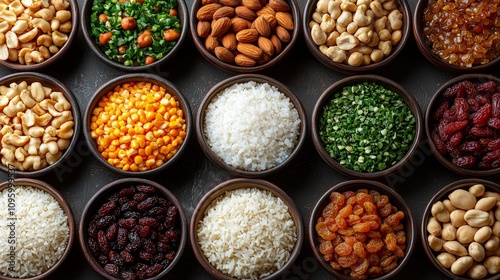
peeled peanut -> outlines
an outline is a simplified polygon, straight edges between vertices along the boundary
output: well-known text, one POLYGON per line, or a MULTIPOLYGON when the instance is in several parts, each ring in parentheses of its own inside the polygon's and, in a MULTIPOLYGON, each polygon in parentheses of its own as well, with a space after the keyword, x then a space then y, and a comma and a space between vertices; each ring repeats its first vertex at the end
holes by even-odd
POLYGON ((464 275, 468 269, 472 266, 473 262, 473 259, 469 256, 465 256, 458 258, 451 266, 451 272, 456 275, 464 275))
POLYGON ((488 225, 490 221, 490 216, 488 212, 483 211, 475 209, 467 210, 464 216, 465 221, 471 226, 478 227, 480 227, 488 225))
POLYGON ((488 211, 492 209, 495 205, 497 201, 495 197, 485 197, 478 200, 474 208, 475 209, 484 211, 488 211))
POLYGON ((485 257, 485 250, 483 246, 480 243, 476 242, 472 242, 468 247, 468 252, 471 257, 477 262, 478 262, 482 261, 485 257))
POLYGON ((484 246, 485 250, 490 251, 494 251, 499 248, 500 242, 500 238, 496 236, 491 236, 484 244, 484 246))
POLYGON ((440 223, 438 222, 436 218, 432 217, 430 217, 427 224, 427 230, 430 234, 438 237, 441 236, 442 232, 442 228, 440 223))
POLYGON ((429 235, 428 238, 428 243, 431 249, 437 252, 441 251, 443 246, 443 245, 446 241, 440 238, 433 235, 429 235))
POLYGON ((443 203, 446 208, 450 213, 455 210, 457 210, 455 209, 457 208, 452 205, 450 200, 449 199, 445 199, 444 201, 443 199, 443 203))
POLYGON ((458 228, 462 226, 467 224, 464 218, 465 214, 466 211, 460 209, 456 209, 450 213, 450 221, 452 225, 458 228))
POLYGON ((450 268, 452 264, 456 261, 456 257, 453 255, 449 253, 445 252, 442 253, 435 257, 441 265, 446 268, 450 268))
POLYGON ((488 226, 483 226, 485 227, 481 227, 475 234, 474 237, 474 241, 481 243, 482 243, 489 239, 492 233, 492 229, 488 226))
POLYGON ((452 224, 448 223, 444 223, 442 227, 442 232, 441 237, 445 240, 451 241, 456 239, 456 232, 457 230, 452 224))
POLYGON ((464 244, 468 244, 474 240, 474 237, 476 233, 478 230, 478 228, 475 228, 468 225, 463 225, 457 229, 457 234, 456 232, 457 239, 460 243, 464 244))
POLYGON ((500 273, 500 256, 493 256, 486 258, 483 263, 484 267, 487 269, 488 273, 493 275, 496 274, 500 273))
POLYGON ((458 189, 454 191, 448 196, 450 200, 453 205, 454 206, 460 209, 466 210, 473 209, 477 201, 475 196, 469 192, 465 190, 461 189, 458 189))
POLYGON ((467 250, 460 242, 456 241, 448 241, 443 244, 443 249, 445 249, 448 253, 453 254, 459 256, 467 256, 468 253, 467 250))
POLYGON ((475 184, 469 188, 469 192, 474 195, 474 196, 479 197, 483 195, 485 191, 485 189, 484 185, 480 184, 475 184))
POLYGON ((485 191, 483 195, 480 197, 495 197, 497 200, 498 203, 500 200, 500 194, 496 192, 489 191, 485 191))
POLYGON ((439 222, 446 223, 450 221, 450 214, 443 203, 444 202, 439 201, 435 203, 434 203, 431 209, 431 212, 432 214, 439 222))
POLYGON ((500 221, 496 220, 492 227, 492 234, 495 236, 500 237, 500 221))
POLYGON ((479 264, 474 264, 467 270, 466 275, 472 279, 481 279, 487 276, 488 272, 486 268, 483 265, 479 264))

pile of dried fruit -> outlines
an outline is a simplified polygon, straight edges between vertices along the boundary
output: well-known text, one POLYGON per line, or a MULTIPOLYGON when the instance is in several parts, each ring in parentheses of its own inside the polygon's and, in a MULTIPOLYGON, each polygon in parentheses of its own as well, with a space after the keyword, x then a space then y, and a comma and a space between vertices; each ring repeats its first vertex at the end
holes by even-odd
POLYGON ((329 204, 323 209, 322 214, 318 219, 315 227, 318 235, 319 245, 319 250, 325 260, 335 269, 348 276, 358 279, 378 277, 389 272, 398 266, 398 259, 405 257, 406 239, 406 233, 401 220, 405 218, 405 214, 390 203, 389 197, 373 190, 360 189, 356 192, 348 191, 342 193, 336 192, 331 192, 329 204))
POLYGON ((431 112, 431 137, 438 151, 450 159, 453 164, 459 167, 470 169, 483 170, 500 167, 500 93, 497 83, 493 81, 474 82, 466 80, 445 89, 431 112))
POLYGON ((111 276, 127 279, 144 279, 156 276, 170 264, 176 255, 179 246, 180 232, 177 219, 178 210, 176 206, 157 192, 156 187, 145 185, 126 187, 109 196, 94 215, 88 226, 88 237, 87 244, 93 256, 111 276))
POLYGON ((197 24, 197 35, 203 39, 206 49, 213 54, 220 60, 225 63, 246 67, 265 64, 282 51, 285 45, 291 41, 291 31, 295 28, 289 5, 285 0, 278 0, 263 1, 255 0, 216 0, 214 1, 202 1, 202 5, 196 12, 197 24))

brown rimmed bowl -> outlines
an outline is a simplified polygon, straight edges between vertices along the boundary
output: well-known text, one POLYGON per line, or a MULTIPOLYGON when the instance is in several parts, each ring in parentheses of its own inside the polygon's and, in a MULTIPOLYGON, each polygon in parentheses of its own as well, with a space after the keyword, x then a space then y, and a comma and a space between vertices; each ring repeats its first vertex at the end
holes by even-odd
MULTIPOLYGON (((174 47, 160 59, 157 60, 152 63, 144 65, 133 65, 129 66, 109 58, 101 49, 98 44, 98 38, 96 38, 92 35, 91 20, 92 8, 94 0, 85 0, 83 4, 81 19, 81 26, 86 43, 92 51, 101 61, 110 66, 125 72, 141 72, 158 70, 163 65, 174 58, 184 47, 184 42, 185 42, 189 32, 188 10, 184 0, 177 0, 177 16, 179 19, 181 34, 174 47)), ((141 33, 139 30, 137 34, 141 33)))
MULTIPOLYGON (((191 34, 196 47, 204 58, 217 67, 228 72, 243 74, 244 73, 253 73, 260 72, 278 65, 284 58, 290 54, 298 39, 300 32, 300 9, 296 1, 297 0, 271 0, 275 2, 284 2, 288 5, 289 9, 287 12, 291 13, 293 24, 293 30, 288 30, 289 38, 286 44, 286 40, 281 42, 282 49, 278 54, 274 53, 270 59, 265 59, 263 63, 258 63, 254 65, 242 66, 229 62, 224 62, 217 57, 214 51, 209 51, 206 46, 206 37, 201 37, 197 31, 199 21, 197 17, 198 10, 204 5, 201 4, 205 1, 199 0, 193 1, 190 17, 190 24, 191 34)), ((231 6, 229 7, 243 6, 242 1, 221 1, 218 3, 227 3, 227 5, 221 5, 224 6, 231 6)), ((217 46, 224 46, 220 37, 214 41, 218 41, 217 46)), ((264 4, 261 6, 269 6, 269 1, 259 1, 264 4)), ((240 52, 236 50, 232 50, 233 47, 230 47, 231 52, 236 53, 240 52)), ((247 28, 251 28, 250 24, 253 21, 250 19, 247 28)), ((231 26, 226 33, 233 32, 231 26)), ((258 47, 257 41, 250 43, 258 47)), ((275 27, 270 29, 274 34, 275 27)), ((273 9, 276 11, 285 11, 283 10, 273 9)), ((213 44, 208 44, 211 49, 213 44)), ((254 10, 255 14, 258 10, 254 10)))
POLYGON ((415 246, 417 235, 416 225, 410 208, 406 201, 395 191, 386 185, 376 181, 366 180, 350 180, 336 184, 326 192, 318 201, 313 209, 310 218, 308 230, 309 236, 309 242, 315 257, 326 270, 337 279, 346 280, 356 279, 339 272, 341 271, 333 269, 329 262, 325 261, 319 247, 320 242, 316 227, 318 220, 323 215, 323 211, 327 205, 331 202, 330 196, 332 192, 336 192, 340 193, 351 192, 357 193, 359 190, 376 191, 381 195, 386 195, 389 199, 389 203, 405 214, 404 218, 400 221, 404 226, 406 237, 404 252, 404 257, 399 259, 396 267, 387 273, 375 278, 368 278, 371 279, 384 280, 397 278, 397 274, 403 270, 406 265, 410 262, 415 246))
MULTIPOLYGON (((158 75, 145 73, 136 73, 134 74, 127 74, 113 78, 98 88, 91 98, 89 103, 86 108, 83 124, 83 131, 88 146, 95 158, 105 166, 115 172, 125 176, 146 176, 163 171, 176 163, 182 156, 184 151, 188 149, 188 143, 192 137, 193 129, 193 124, 190 106, 181 91, 173 83, 158 75), (125 83, 133 83, 145 82, 164 88, 166 93, 168 93, 178 101, 180 110, 182 109, 186 125, 186 134, 184 140, 173 157, 169 159, 165 159, 162 165, 152 169, 141 171, 123 170, 109 163, 100 153, 98 147, 97 140, 93 139, 91 135, 91 123, 94 110, 104 96, 105 97, 109 92, 113 92, 116 87, 125 83)), ((128 135, 128 133, 123 132, 122 135, 128 135)), ((162 147, 158 145, 158 150, 162 147)))
MULTIPOLYGON (((68 9, 71 13, 71 21, 72 23, 70 32, 66 34, 68 37, 66 42, 61 46, 59 46, 57 52, 53 54, 48 58, 39 63, 29 64, 22 64, 17 61, 5 60, 0 60, 0 65, 18 71, 34 71, 46 68, 50 66, 56 62, 62 59, 69 51, 78 33, 79 21, 80 14, 79 13, 78 1, 74 0, 64 0, 70 4, 68 9)), ((43 34, 47 34, 40 31, 38 31, 38 35, 32 40, 33 44, 37 44, 37 38, 43 34)), ((21 49, 21 46, 18 48, 21 49)))
POLYGON ((315 105, 312 115, 312 122, 311 129, 313 142, 316 150, 325 163, 335 170, 347 175, 363 179, 373 179, 386 177, 397 172, 409 163, 418 148, 424 133, 422 112, 418 103, 411 93, 395 82, 387 78, 376 75, 355 75, 338 81, 333 84, 322 93, 315 105), (371 172, 360 172, 345 167, 336 160, 330 156, 324 146, 320 136, 319 125, 320 118, 324 107, 331 98, 344 87, 360 84, 364 82, 372 82, 382 86, 394 92, 399 94, 412 113, 415 119, 415 136, 404 156, 395 164, 381 171, 371 172))
POLYGON ((418 0, 414 11, 413 20, 413 35, 417 44, 418 48, 424 57, 430 62, 434 65, 443 70, 451 72, 472 73, 476 72, 485 71, 493 67, 500 62, 500 55, 486 64, 474 65, 470 67, 463 67, 456 65, 450 64, 445 62, 437 55, 433 52, 431 47, 427 44, 423 34, 423 26, 422 19, 425 8, 427 7, 429 3, 435 0, 418 0))
MULTIPOLYGON (((430 248, 428 240, 429 233, 427 230, 427 226, 429 219, 433 216, 431 211, 434 204, 439 201, 443 201, 448 198, 449 194, 458 189, 469 190, 470 187, 476 184, 483 184, 486 192, 493 192, 497 194, 497 209, 498 207, 498 202, 500 198, 500 185, 494 182, 482 179, 472 178, 468 178, 455 181, 448 184, 436 192, 430 200, 425 209, 422 218, 422 222, 420 230, 422 245, 427 256, 436 269, 440 271, 443 276, 449 279, 466 280, 475 279, 464 275, 456 275, 451 272, 450 269, 445 268, 436 258, 439 253, 430 248)), ((492 280, 496 280, 500 279, 500 274, 493 275, 489 274, 485 277, 479 279, 492 280)), ((481 197, 480 195, 477 199, 478 201, 481 197)), ((496 223, 500 224, 500 223, 497 219, 496 223)), ((442 251, 445 252, 444 248, 442 251)), ((466 250, 467 246, 465 246, 466 250)))
MULTIPOLYGON (((448 110, 449 109, 453 108, 454 102, 451 98, 444 98, 444 94, 448 88, 452 87, 457 84, 467 81, 469 81, 475 84, 480 84, 485 82, 492 81, 496 83, 497 87, 500 86, 500 80, 497 76, 486 74, 464 74, 451 79, 445 82, 434 94, 426 109, 425 118, 425 130, 432 153, 437 160, 448 169, 458 174, 463 175, 476 177, 477 176, 490 176, 500 173, 500 166, 483 169, 479 169, 477 164, 472 168, 468 168, 465 166, 458 166, 453 163, 449 148, 445 154, 441 153, 439 147, 441 147, 436 138, 442 140, 438 135, 438 123, 434 116, 436 110, 443 101, 448 100, 449 104, 448 110)), ((478 137, 470 135, 464 135, 458 147, 466 142, 465 138, 469 141, 478 141, 478 137)), ((498 139, 500 133, 500 129, 495 129, 491 128, 495 133, 489 138, 498 139)), ((467 120, 474 113, 470 107, 467 114, 467 120)), ((473 125, 470 120, 468 125, 467 123, 466 131, 470 131, 470 129, 473 125)), ((480 149, 486 149, 482 144, 480 149)), ((496 92, 500 93, 497 88, 496 92)), ((487 94, 487 96, 491 96, 491 94, 487 94)), ((469 155, 472 153, 466 153, 469 155)))
POLYGON ((34 82, 38 82, 42 84, 42 86, 50 88, 54 91, 62 92, 64 96, 71 105, 71 111, 74 124, 73 127, 73 134, 69 145, 63 152, 62 156, 52 164, 50 164, 45 167, 38 170, 30 171, 21 171, 14 167, 10 167, 0 164, 0 171, 7 173, 13 173, 19 177, 36 177, 44 175, 52 171, 57 170, 58 167, 65 164, 67 159, 71 156, 73 150, 77 144, 79 135, 81 130, 81 119, 79 106, 76 98, 73 92, 64 84, 54 77, 44 74, 36 72, 21 72, 10 74, 0 79, 0 86, 4 86, 9 87, 10 84, 14 82, 18 84, 24 81, 30 84, 34 82))
POLYGON ((79 242, 85 258, 94 271, 105 279, 112 280, 118 280, 124 278, 111 276, 99 262, 98 259, 93 256, 88 244, 89 236, 89 226, 92 219, 98 212, 102 204, 108 201, 109 197, 127 188, 143 185, 154 187, 157 196, 171 202, 171 204, 177 208, 177 214, 174 225, 174 230, 178 230, 178 246, 176 249, 174 258, 171 261, 160 273, 147 279, 152 280, 160 279, 169 273, 181 259, 188 239, 188 234, 187 227, 188 221, 186 217, 181 203, 171 191, 162 185, 150 180, 139 178, 124 178, 109 183, 101 188, 87 203, 82 213, 79 228, 79 242))
POLYGON ((282 267, 271 274, 259 279, 268 280, 278 278, 291 267, 299 255, 302 247, 303 239, 305 235, 305 231, 302 217, 300 211, 294 202, 282 189, 270 182, 259 179, 254 179, 236 178, 221 183, 206 193, 198 203, 191 218, 190 229, 190 241, 196 258, 206 271, 214 278, 224 280, 234 280, 238 279, 229 276, 217 270, 215 266, 211 264, 205 256, 203 251, 199 244, 198 231, 201 221, 204 217, 207 210, 214 201, 223 196, 226 192, 230 192, 238 189, 251 188, 255 188, 272 193, 275 196, 279 198, 287 205, 297 231, 296 233, 297 239, 293 249, 290 253, 290 258, 282 267))
MULTIPOLYGON (((9 180, 0 184, 0 191, 7 189, 15 188, 19 186, 36 188, 41 190, 52 196, 57 202, 66 215, 69 232, 68 242, 66 248, 58 261, 51 267, 41 274, 36 276, 24 278, 8 277, 1 274, 0 279, 5 280, 16 280, 20 279, 31 280, 36 280, 49 279, 51 275, 63 266, 65 261, 70 255, 75 237, 75 224, 73 212, 70 206, 58 190, 53 186, 39 180, 27 178, 21 178, 9 177, 9 180)), ((13 203, 21 203, 22 201, 17 200, 13 203)), ((20 222, 19 217, 17 217, 17 222, 20 222)), ((7 199, 7 194, 4 198, 7 199)), ((7 220, 5 224, 7 226, 7 220)))
POLYGON ((344 73, 353 74, 373 73, 378 70, 386 68, 391 65, 394 60, 400 55, 411 35, 411 12, 408 4, 406 0, 395 0, 394 3, 403 16, 402 36, 400 41, 397 45, 393 45, 391 53, 378 62, 372 62, 368 65, 352 66, 346 63, 335 62, 320 51, 319 46, 314 41, 311 34, 310 22, 313 21, 313 15, 316 11, 318 0, 308 0, 303 14, 302 27, 306 44, 310 52, 320 63, 333 70, 344 73))
POLYGON ((210 161, 222 169, 235 176, 250 178, 264 177, 275 173, 282 170, 292 162, 300 152, 304 144, 307 130, 307 117, 300 101, 291 91, 287 86, 272 78, 258 74, 241 74, 226 79, 214 85, 204 97, 199 107, 196 117, 196 133, 198 141, 203 151, 210 161), (207 142, 207 137, 204 131, 206 110, 216 96, 225 89, 235 84, 241 84, 251 81, 261 84, 266 83, 276 88, 288 98, 297 111, 301 121, 299 129, 299 134, 295 147, 288 157, 281 163, 271 168, 258 171, 245 170, 228 164, 220 157, 213 150, 207 142))

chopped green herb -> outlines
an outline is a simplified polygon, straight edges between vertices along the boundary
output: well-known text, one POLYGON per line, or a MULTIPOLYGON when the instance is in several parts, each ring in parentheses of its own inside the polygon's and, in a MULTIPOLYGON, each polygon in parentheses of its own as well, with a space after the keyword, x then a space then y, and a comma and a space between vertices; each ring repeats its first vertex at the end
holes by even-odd
POLYGON ((319 119, 319 134, 325 148, 331 157, 348 169, 360 172, 376 172, 389 168, 399 161, 407 152, 415 136, 415 118, 400 95, 373 82, 364 82, 359 84, 345 87, 336 93, 332 97, 325 105, 319 119))
POLYGON ((165 40, 163 31, 172 29, 180 35, 181 27, 180 21, 176 14, 177 0, 119 0, 94 0, 92 8, 91 19, 91 28, 92 36, 105 55, 110 59, 128 66, 146 65, 162 58, 175 46, 177 40, 165 40), (145 32, 149 32, 151 36, 152 41, 150 45, 141 47, 138 42, 138 37, 145 32), (122 18, 130 17, 134 19, 136 24, 134 28, 128 30, 123 27, 122 18), (108 40, 100 40, 99 36, 108 32, 112 33, 108 40), (171 9, 175 12, 173 15, 171 9))

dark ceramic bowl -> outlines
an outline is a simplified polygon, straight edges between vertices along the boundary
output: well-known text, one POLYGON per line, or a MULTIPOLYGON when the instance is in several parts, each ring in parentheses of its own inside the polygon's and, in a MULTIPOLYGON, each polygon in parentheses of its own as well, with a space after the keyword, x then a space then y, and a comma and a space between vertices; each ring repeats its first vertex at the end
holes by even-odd
POLYGON ((339 183, 331 188, 319 199, 311 213, 308 230, 310 244, 315 257, 325 269, 337 279, 345 280, 356 279, 345 275, 339 271, 332 268, 329 262, 325 261, 319 247, 319 236, 316 230, 316 225, 319 218, 323 216, 323 211, 327 205, 331 202, 330 195, 333 192, 343 193, 350 191, 355 193, 362 189, 369 191, 376 191, 381 195, 385 195, 389 198, 389 202, 393 206, 397 207, 398 211, 402 211, 406 216, 399 222, 404 225, 404 230, 406 234, 406 240, 404 252, 404 257, 399 259, 396 267, 387 273, 375 278, 368 278, 371 279, 383 280, 390 279, 397 279, 397 274, 403 270, 406 265, 410 262, 412 254, 414 250, 417 236, 417 232, 416 225, 410 207, 400 195, 386 185, 376 181, 366 180, 352 180, 339 183))
POLYGON ((393 45, 390 54, 377 62, 372 61, 369 65, 352 66, 346 63, 335 62, 321 51, 320 51, 319 47, 312 38, 310 22, 313 21, 313 15, 316 11, 318 0, 308 0, 303 14, 302 27, 306 44, 309 50, 316 59, 328 68, 344 73, 353 74, 372 73, 376 71, 387 67, 391 65, 393 61, 397 58, 404 48, 408 40, 411 36, 411 12, 408 4, 406 0, 395 0, 394 3, 397 8, 403 15, 403 24, 401 29, 402 33, 401 39, 397 45, 393 45))
POLYGON ((196 132, 198 141, 203 151, 210 161, 219 167, 236 176, 249 178, 264 177, 282 170, 289 165, 292 160, 297 157, 304 144, 307 128, 307 124, 306 115, 300 101, 286 86, 272 78, 257 74, 241 74, 226 79, 213 86, 203 99, 199 107, 196 118, 196 132), (204 131, 206 110, 216 96, 225 89, 235 84, 245 83, 251 81, 262 84, 266 83, 276 88, 288 98, 296 110, 301 121, 299 129, 300 130, 296 144, 289 156, 282 162, 275 166, 268 169, 258 171, 246 170, 242 168, 230 165, 223 160, 210 146, 207 141, 207 137, 204 131))
MULTIPOLYGON (((86 108, 83 126, 84 136, 91 151, 95 158, 108 168, 122 175, 129 176, 145 176, 163 171, 171 166, 181 158, 191 137, 192 132, 192 128, 191 112, 189 104, 179 89, 171 82, 155 74, 138 73, 136 74, 126 74, 115 78, 107 82, 98 89, 92 97, 90 102, 86 108), (92 138, 91 131, 91 123, 94 110, 101 100, 104 97, 116 87, 126 83, 138 83, 140 82, 149 83, 164 88, 166 93, 168 93, 178 101, 180 110, 182 109, 186 127, 185 132, 186 134, 184 140, 178 148, 176 153, 169 159, 164 159, 163 164, 158 167, 144 171, 138 170, 139 171, 125 170, 117 167, 108 162, 99 151, 99 146, 96 139, 92 138)), ((167 144, 158 145, 158 150, 167 144)), ((127 132, 123 132, 121 136, 130 134, 127 132)), ((153 142, 156 138, 147 141, 153 142)), ((164 121, 165 125, 170 121, 164 121)), ((169 130, 168 127, 164 130, 169 130)), ((134 135, 129 136, 134 137, 134 135)))
MULTIPOLYGON (((429 145, 433 154, 441 164, 450 170, 460 175, 473 176, 488 176, 500 173, 500 166, 483 168, 479 169, 478 166, 480 158, 478 158, 473 168, 469 168, 465 166, 457 166, 452 161, 451 150, 447 148, 445 154, 441 153, 439 148, 440 144, 436 142, 436 135, 435 129, 438 125, 439 121, 435 120, 434 115, 438 108, 442 103, 445 100, 450 103, 448 109, 451 109, 454 104, 454 98, 444 98, 443 96, 447 89, 465 81, 469 81, 475 84, 481 84, 490 81, 496 82, 497 87, 500 86, 500 78, 493 75, 483 74, 465 74, 454 78, 444 83, 436 92, 432 98, 426 110, 425 119, 425 131, 429 140, 429 145)), ((473 136, 470 129, 473 125, 471 121, 465 129, 468 134, 463 137, 460 143, 460 145, 467 141, 473 141, 477 142, 482 137, 473 136)), ((500 130, 489 127, 493 132, 492 136, 485 138, 491 138, 498 139, 500 130)), ((467 118, 471 118, 474 113, 472 108, 467 109, 467 118)), ((487 145, 481 145, 480 148, 488 150, 483 155, 485 158, 491 151, 487 149, 487 145)), ((489 98, 491 104, 491 94, 486 94, 489 98)), ((496 92, 500 93, 497 88, 496 92)), ((438 139, 442 140, 439 136, 438 139)), ((467 153, 469 156, 471 153, 467 153)))
MULTIPOLYGON (((32 64, 21 64, 18 60, 14 61, 8 60, 0 60, 0 64, 8 68, 18 71, 33 71, 42 69, 47 67, 62 59, 69 51, 72 45, 75 38, 77 37, 79 24, 79 12, 78 1, 74 0, 65 0, 69 3, 69 7, 64 10, 69 10, 71 13, 71 27, 69 32, 64 32, 65 35, 67 35, 67 40, 63 45, 59 46, 57 52, 51 54, 49 58, 45 59, 41 62, 32 64)), ((38 34, 32 42, 36 43, 37 38, 44 34, 39 30, 38 34)))
POLYGON ((315 148, 321 157, 329 166, 338 171, 347 175, 364 179, 383 178, 395 173, 403 167, 407 165, 417 150, 423 136, 423 119, 421 110, 419 105, 415 98, 406 90, 400 85, 389 79, 375 75, 356 75, 338 81, 332 85, 322 93, 315 105, 312 116, 312 136, 315 148), (405 154, 397 163, 381 171, 371 172, 360 172, 345 167, 336 160, 332 158, 325 148, 320 137, 319 124, 320 118, 324 107, 334 94, 347 86, 359 84, 365 82, 373 82, 399 94, 412 113, 415 119, 415 135, 413 140, 405 154))
MULTIPOLYGON (((469 179, 462 179, 451 183, 445 186, 441 189, 431 198, 424 211, 420 230, 422 243, 425 253, 433 265, 448 279, 464 280, 475 279, 464 275, 459 276, 452 273, 450 269, 446 269, 436 258, 439 253, 431 249, 428 242, 429 233, 427 230, 427 225, 430 217, 432 217, 431 211, 432 207, 436 202, 448 199, 449 194, 458 189, 468 190, 472 186, 476 184, 481 184, 485 186, 485 191, 492 192, 499 194, 500 192, 500 185, 496 183, 482 179, 477 179, 471 178, 469 179)), ((489 274, 487 276, 480 279, 492 280, 496 280, 500 279, 500 274, 493 275, 489 274)), ((498 208, 498 201, 497 206, 498 208)))
MULTIPOLYGON (((8 75, 0 79, 0 85, 9 88, 11 83, 15 83, 19 84, 24 81, 31 85, 31 83, 38 82, 42 84, 42 86, 53 89, 52 91, 62 92, 64 96, 71 106, 72 121, 74 122, 73 128, 73 135, 71 136, 69 146, 63 150, 60 158, 53 163, 46 166, 47 167, 32 171, 21 171, 17 168, 13 166, 10 168, 4 164, 0 164, 0 171, 7 173, 11 172, 12 173, 19 177, 37 177, 48 173, 55 170, 62 165, 66 164, 66 161, 70 156, 77 143, 81 128, 81 119, 79 106, 76 98, 70 89, 60 81, 48 75, 35 72, 21 72, 8 75)), ((38 152, 41 149, 37 149, 38 152)), ((0 156, 1 159, 4 156, 0 156)))
MULTIPOLYGON (((200 37, 197 31, 199 21, 197 17, 198 10, 201 8, 204 1, 200 0, 193 1, 190 17, 190 24, 191 34, 196 47, 203 57, 211 63, 221 69, 230 72, 243 74, 244 73, 253 73, 260 72, 273 67, 279 63, 282 59, 290 54, 299 37, 300 29, 300 9, 295 0, 280 0, 274 2, 285 2, 289 8, 288 12, 291 14, 293 22, 293 30, 288 30, 289 38, 287 43, 283 42, 281 43, 282 49, 278 54, 274 53, 271 59, 266 59, 265 62, 256 64, 251 66, 241 66, 234 63, 224 62, 215 55, 213 51, 207 50, 206 43, 206 37, 200 37)), ((226 1, 229 5, 229 2, 233 2, 237 5, 243 6, 240 1, 226 1)), ((268 2, 272 1, 259 1, 264 4, 261 6, 269 6, 268 2)), ((218 39, 218 45, 223 46, 221 39, 218 39)), ((240 52, 234 49, 233 53, 238 53, 240 52)), ((254 10, 254 14, 258 12, 258 10, 254 10)), ((257 41, 251 44, 257 45, 257 41)), ((276 11, 284 11, 282 10, 273 9, 276 11)), ((230 29, 227 33, 231 33, 231 26, 230 29)), ((251 21, 249 23, 250 26, 251 21)))
POLYGON ((271 274, 260 279, 266 280, 277 279, 285 272, 289 270, 300 253, 305 233, 302 216, 294 201, 279 187, 267 181, 256 179, 235 178, 224 182, 216 186, 203 196, 197 205, 192 216, 190 226, 190 241, 195 255, 198 261, 209 274, 216 279, 229 280, 234 280, 238 279, 229 276, 221 272, 214 267, 205 256, 199 243, 198 230, 200 225, 200 221, 204 218, 206 212, 212 202, 223 196, 227 192, 247 188, 255 188, 272 193, 275 196, 281 199, 288 207, 289 211, 297 230, 296 234, 297 240, 287 262, 282 267, 271 274))
POLYGON ((174 47, 160 59, 157 60, 150 64, 133 66, 128 66, 111 59, 102 51, 97 43, 99 41, 92 36, 91 19, 93 0, 85 0, 83 6, 81 24, 85 40, 92 51, 99 59, 108 65, 123 71, 134 72, 139 72, 152 71, 159 68, 162 65, 169 61, 179 53, 182 49, 189 32, 188 11, 185 1, 181 0, 177 0, 177 16, 179 20, 181 32, 174 47))
POLYGON ((486 70, 491 68, 496 65, 500 62, 500 55, 486 64, 482 64, 474 65, 470 67, 463 67, 456 65, 450 64, 444 61, 437 55, 433 52, 431 47, 426 43, 426 40, 423 35, 423 28, 424 24, 422 22, 423 13, 428 4, 433 2, 435 0, 419 0, 415 8, 413 18, 413 35, 416 41, 418 47, 420 51, 426 59, 436 66, 443 70, 453 72, 472 73, 486 70))
MULTIPOLYGON (((71 208, 65 199, 57 189, 50 185, 42 181, 34 179, 24 178, 14 178, 14 181, 7 181, 0 184, 0 191, 14 187, 30 187, 39 189, 49 194, 57 201, 67 217, 69 232, 68 242, 66 247, 59 260, 51 267, 41 274, 36 276, 19 278, 0 275, 0 280, 19 280, 17 279, 36 280, 49 279, 52 274, 63 266, 66 259, 68 258, 72 248, 75 236, 75 227, 74 216, 71 208)), ((19 200, 15 203, 22 203, 19 200)), ((4 198, 8 198, 6 194, 4 198)), ((20 221, 18 216, 18 223, 20 221)), ((6 227, 7 223, 5 223, 6 227)))
MULTIPOLYGON (((112 182, 104 186, 89 200, 84 209, 81 218, 79 226, 79 242, 85 258, 95 272, 105 279, 112 280, 124 279, 120 277, 114 277, 107 272, 99 262, 98 259, 93 256, 88 244, 89 236, 89 226, 93 217, 97 214, 102 204, 108 201, 110 196, 127 188, 145 185, 146 186, 151 186, 155 188, 155 192, 160 198, 164 198, 177 208, 177 215, 174 227, 180 231, 178 238, 178 246, 176 249, 174 258, 171 261, 160 273, 147 279, 152 280, 160 279, 168 274, 181 259, 188 239, 188 235, 187 228, 188 222, 181 204, 174 194, 169 190, 163 186, 155 182, 146 179, 136 178, 124 178, 112 182)), ((150 236, 148 234, 146 238, 150 236)))

